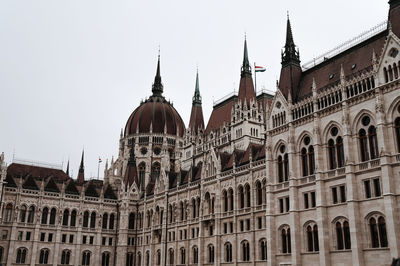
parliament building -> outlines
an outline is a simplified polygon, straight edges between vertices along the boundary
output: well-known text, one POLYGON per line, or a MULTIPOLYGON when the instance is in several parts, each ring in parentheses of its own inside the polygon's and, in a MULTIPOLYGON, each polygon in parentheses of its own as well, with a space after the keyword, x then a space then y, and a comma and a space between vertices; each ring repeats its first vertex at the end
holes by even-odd
POLYGON ((245 39, 238 93, 232 94, 215 103, 207 124, 203 117, 199 80, 197 74, 189 124, 185 124, 175 107, 164 98, 159 57, 151 95, 132 112, 120 136, 118 156, 105 165, 104 180, 85 180, 83 153, 78 175, 72 178, 67 170, 15 161, 7 165, 3 154, 0 159, 0 265, 148 266, 153 265, 304 265, 335 265, 361 266, 390 265, 393 258, 400 258, 400 0, 390 0, 388 20, 365 33, 309 63, 301 65, 299 51, 295 44, 289 18, 287 22, 286 42, 282 51, 280 76, 275 93, 255 92, 245 39))

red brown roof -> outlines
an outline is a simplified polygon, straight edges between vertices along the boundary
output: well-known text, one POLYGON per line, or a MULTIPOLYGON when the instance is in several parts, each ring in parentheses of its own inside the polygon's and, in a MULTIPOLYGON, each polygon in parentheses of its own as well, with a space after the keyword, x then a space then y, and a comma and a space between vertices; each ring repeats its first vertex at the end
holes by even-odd
POLYGON ((231 120, 231 113, 235 97, 231 97, 231 98, 227 100, 222 103, 215 106, 214 107, 207 125, 205 132, 207 134, 214 130, 221 128, 224 122, 228 124, 231 120))
POLYGON ((189 125, 189 127, 192 131, 193 132, 197 133, 198 131, 198 129, 204 129, 204 121, 203 117, 202 106, 198 104, 193 104, 192 107, 189 125))
POLYGON ((60 182, 68 180, 69 178, 63 170, 43 167, 31 165, 26 165, 17 163, 13 163, 7 167, 7 175, 13 176, 25 176, 29 174, 30 175, 36 178, 45 178, 51 176, 56 180, 54 181, 60 182))

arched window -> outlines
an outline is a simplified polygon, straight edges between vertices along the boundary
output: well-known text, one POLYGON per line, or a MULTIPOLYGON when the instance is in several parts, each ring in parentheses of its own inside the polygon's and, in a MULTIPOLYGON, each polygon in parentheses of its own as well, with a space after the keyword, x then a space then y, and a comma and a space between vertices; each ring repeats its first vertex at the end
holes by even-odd
POLYGON ((267 243, 266 239, 262 239, 259 241, 260 249, 260 260, 267 260, 267 243))
POLYGON ((160 175, 160 164, 157 162, 153 164, 151 174, 151 180, 154 181, 158 179, 160 175))
POLYGON ((141 254, 142 253, 138 252, 137 259, 138 265, 141 265, 141 254))
POLYGON ((150 252, 148 251, 146 251, 145 264, 146 266, 150 266, 150 252))
POLYGON ((397 150, 400 154, 400 117, 399 117, 395 119, 394 127, 395 131, 396 140, 397 146, 397 150))
POLYGON ((282 248, 282 252, 283 254, 287 254, 291 253, 291 245, 290 228, 287 226, 285 226, 285 227, 281 229, 281 236, 282 248))
POLYGON ((109 266, 110 264, 110 253, 106 252, 103 252, 102 255, 102 260, 101 265, 104 266, 109 266))
POLYGON ((141 163, 139 166, 139 189, 144 190, 144 189, 145 183, 144 185, 145 179, 145 173, 146 167, 145 163, 141 163))
POLYGON ((83 227, 86 228, 88 227, 89 223, 89 211, 85 211, 84 213, 83 222, 83 227))
POLYGON ((383 69, 384 73, 385 83, 387 83, 389 81, 388 72, 385 66, 383 69))
POLYGON ((45 207, 44 209, 43 207, 42 215, 41 224, 47 224, 48 217, 48 213, 49 211, 47 207, 45 207))
POLYGON ((208 262, 210 263, 214 263, 214 247, 211 243, 209 246, 208 244, 208 262))
POLYGON ((200 197, 198 197, 197 200, 197 215, 199 218, 200 214, 200 197))
POLYGON ((364 161, 369 161, 367 160, 378 158, 379 154, 378 149, 378 145, 377 138, 376 129, 374 125, 369 125, 371 124, 371 120, 369 116, 364 116, 361 120, 361 128, 359 131, 359 138, 360 146, 361 160, 364 161))
POLYGON ((158 250, 157 251, 156 265, 161 265, 161 250, 160 249, 158 250))
POLYGON ((126 256, 126 266, 133 266, 134 257, 133 254, 134 253, 128 252, 126 256))
POLYGON ((174 251, 171 247, 171 249, 169 249, 169 263, 170 265, 174 265, 174 251))
POLYGON ((246 207, 250 207, 251 205, 251 196, 250 185, 248 184, 245 185, 246 202, 246 207))
POLYGON ((185 211, 184 204, 181 200, 180 205, 181 222, 182 221, 186 220, 185 219, 185 211))
POLYGON ((257 181, 256 184, 256 191, 257 205, 262 205, 263 203, 263 191, 262 186, 260 181, 257 181))
POLYGON ((339 219, 335 224, 336 232, 336 246, 337 250, 350 249, 351 249, 351 242, 349 225, 348 221, 343 219, 339 219))
POLYGON ((114 229, 114 224, 115 216, 112 212, 110 215, 109 225, 109 229, 112 229, 110 230, 114 229))
POLYGON ((180 250, 180 254, 181 262, 179 263, 183 264, 186 264, 186 255, 185 248, 182 247, 180 250))
POLYGON ((66 208, 63 213, 63 218, 62 225, 64 226, 68 226, 69 212, 68 208, 67 210, 66 208))
POLYGON ((330 129, 329 134, 328 147, 329 163, 329 167, 330 169, 334 169, 344 167, 344 156, 343 143, 343 139, 340 135, 339 133, 339 129, 335 126, 334 126, 330 129))
POLYGON ((289 158, 287 152, 286 154, 286 149, 285 145, 281 145, 278 152, 278 179, 279 183, 285 182, 288 181, 289 175, 289 158))
POLYGON ((226 212, 228 211, 228 194, 226 190, 223 190, 223 201, 222 203, 224 207, 223 206, 223 211, 226 212))
POLYGON ((306 176, 314 174, 315 166, 314 149, 312 145, 311 144, 311 139, 309 136, 305 136, 303 141, 302 143, 301 154, 301 158, 302 172, 303 176, 306 176))
POLYGON ((108 214, 106 213, 103 214, 102 229, 107 229, 108 218, 108 214))
POLYGON ((250 247, 248 242, 247 241, 243 241, 241 244, 242 250, 242 261, 250 261, 250 247))
POLYGON ((17 250, 16 263, 19 264, 24 264, 26 262, 27 250, 26 248, 18 248, 17 250))
POLYGON ((47 249, 41 249, 40 251, 39 260, 39 264, 48 264, 49 250, 47 249))
POLYGON ((134 229, 135 227, 135 215, 132 211, 129 215, 129 223, 128 228, 130 229, 134 229))
POLYGON ((90 228, 95 228, 96 220, 96 213, 94 212, 91 213, 90 222, 90 228))
POLYGON ((20 209, 20 222, 24 223, 26 219, 26 215, 27 209, 26 205, 22 205, 20 209))
POLYGON ((27 221, 28 223, 32 223, 34 222, 35 208, 33 205, 29 207, 28 213, 28 217, 27 221))
POLYGON ((50 218, 49 223, 50 225, 54 225, 55 224, 56 216, 56 209, 54 208, 52 208, 50 212, 50 218))
POLYGON ((77 212, 76 210, 72 210, 71 214, 70 225, 72 227, 74 227, 76 224, 76 220, 77 212))
POLYGON ((245 198, 243 186, 240 185, 238 189, 239 198, 240 202, 240 208, 244 208, 245 206, 245 198))
POLYGON ((230 202, 229 207, 230 211, 233 211, 234 209, 234 193, 232 188, 230 188, 228 192, 229 192, 229 204, 230 202))
POLYGON ((64 265, 68 265, 70 264, 70 260, 71 252, 70 250, 64 250, 62 251, 61 260, 61 264, 64 265))
POLYGON ((90 264, 90 259, 91 255, 90 251, 84 251, 82 254, 82 260, 81 262, 82 266, 89 266, 90 264))
POLYGON ((196 264, 198 263, 198 250, 197 246, 193 246, 192 250, 193 256, 193 263, 196 264))
POLYGON ((0 246, 0 263, 2 263, 3 259, 3 255, 4 251, 3 247, 0 246))
POLYGON ((387 234, 386 229, 386 225, 384 217, 375 215, 369 219, 369 223, 371 236, 371 240, 372 248, 387 247, 388 245, 387 234))
POLYGON ((196 218, 196 213, 197 215, 196 208, 196 201, 193 197, 192 202, 192 218, 196 218))
POLYGON ((228 243, 225 243, 225 262, 232 262, 232 244, 230 242, 226 242, 228 243))
POLYGON ((310 252, 315 252, 319 251, 318 234, 318 228, 316 224, 315 223, 311 223, 313 224, 309 224, 306 228, 307 244, 307 251, 310 252))

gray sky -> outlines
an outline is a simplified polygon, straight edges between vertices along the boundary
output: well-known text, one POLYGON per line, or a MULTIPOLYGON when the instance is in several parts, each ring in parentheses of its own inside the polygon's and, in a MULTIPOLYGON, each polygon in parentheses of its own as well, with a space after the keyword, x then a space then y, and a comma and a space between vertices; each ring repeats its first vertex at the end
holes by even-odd
POLYGON ((161 71, 166 99, 171 99, 187 125, 189 118, 195 82, 196 65, 199 66, 200 83, 205 121, 209 118, 214 101, 238 89, 243 51, 243 43, 245 31, 247 36, 250 61, 267 67, 267 72, 257 75, 258 88, 273 90, 280 71, 280 53, 285 40, 287 9, 290 14, 295 43, 299 47, 302 64, 387 19, 388 1, 344 0, 329 1, 311 0, 262 1, 212 0, 193 1, 189 0, 148 1, 126 0, 111 1, 91 0, 73 0, 65 1, 43 0, 34 1, 4 0, 0 3, 0 113, 0 150, 5 152, 7 162, 11 161, 15 150, 15 157, 58 164, 70 158, 72 172, 76 176, 83 145, 85 149, 86 178, 97 175, 97 163, 99 155, 103 160, 101 176, 104 168, 105 159, 117 155, 119 134, 132 111, 139 105, 141 100, 150 95, 156 68, 158 46, 161 45, 161 71))

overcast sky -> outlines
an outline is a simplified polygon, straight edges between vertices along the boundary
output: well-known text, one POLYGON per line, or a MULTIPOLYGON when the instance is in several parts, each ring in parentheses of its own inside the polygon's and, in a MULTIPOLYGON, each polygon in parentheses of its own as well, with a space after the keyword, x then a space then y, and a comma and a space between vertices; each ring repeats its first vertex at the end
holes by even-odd
POLYGON ((99 155, 103 160, 100 171, 102 176, 106 157, 117 156, 119 135, 132 111, 139 105, 140 101, 151 94, 151 86, 155 75, 158 46, 161 45, 161 71, 165 97, 171 100, 187 125, 191 107, 191 98, 194 92, 196 66, 198 64, 205 122, 209 118, 214 101, 238 89, 243 51, 243 43, 245 32, 247 36, 250 61, 267 67, 267 72, 257 75, 258 89, 275 90, 275 83, 280 71, 280 53, 285 40, 286 15, 289 10, 295 43, 299 47, 302 64, 387 19, 388 7, 387 0, 338 0, 334 1, 306 0, 267 1, 209 0, 194 1, 188 0, 128 1, 74 0, 65 1, 45 0, 30 1, 4 0, 0 2, 0 152, 4 151, 8 164, 14 158, 60 164, 70 159, 72 171, 75 179, 79 165, 82 148, 85 147, 86 178, 97 175, 97 163, 99 155))

